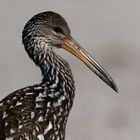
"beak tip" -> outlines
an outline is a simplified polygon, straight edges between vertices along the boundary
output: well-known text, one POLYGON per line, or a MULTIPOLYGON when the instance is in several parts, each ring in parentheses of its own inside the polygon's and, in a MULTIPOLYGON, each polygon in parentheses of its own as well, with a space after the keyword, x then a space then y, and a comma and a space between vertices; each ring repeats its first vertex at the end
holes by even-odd
POLYGON ((113 89, 118 95, 119 92, 117 86, 116 85, 113 89))
POLYGON ((118 90, 117 86, 113 80, 113 78, 110 82, 110 85, 109 85, 118 95, 118 90))

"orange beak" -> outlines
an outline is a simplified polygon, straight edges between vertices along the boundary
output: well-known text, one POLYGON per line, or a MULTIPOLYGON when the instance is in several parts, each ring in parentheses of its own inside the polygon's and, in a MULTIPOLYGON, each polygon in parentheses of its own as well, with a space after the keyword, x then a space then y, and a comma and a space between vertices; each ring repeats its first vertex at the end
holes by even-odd
POLYGON ((101 65, 97 63, 97 61, 82 47, 71 37, 69 39, 67 38, 64 39, 64 44, 62 45, 62 49, 63 48, 74 55, 78 58, 90 69, 101 79, 116 92, 118 92, 118 89, 114 81, 111 77, 101 65))

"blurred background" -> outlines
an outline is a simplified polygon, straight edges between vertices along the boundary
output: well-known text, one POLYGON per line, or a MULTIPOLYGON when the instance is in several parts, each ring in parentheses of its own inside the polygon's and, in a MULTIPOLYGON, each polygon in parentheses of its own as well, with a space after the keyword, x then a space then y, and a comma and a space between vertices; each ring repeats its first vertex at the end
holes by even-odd
POLYGON ((82 63, 76 58, 67 52, 58 49, 58 54, 62 55, 70 64, 76 81, 76 94, 73 108, 71 112, 67 126, 66 136, 66 140, 140 140, 140 92, 139 94, 140 86, 140 27, 140 0, 86 0, 85 2, 80 0, 70 0, 72 1, 60 0, 55 1, 53 0, 43 0, 39 1, 33 0, 27 1, 29 0, 20 1, 14 0, 10 1, 6 0, 1 0, 0 3, 0 99, 17 89, 40 82, 41 76, 40 70, 30 60, 24 50, 21 39, 21 33, 26 22, 34 15, 40 12, 51 10, 56 12, 65 17, 71 29, 72 36, 105 68, 114 79, 119 89, 119 93, 118 95, 110 88, 98 78, 82 63))

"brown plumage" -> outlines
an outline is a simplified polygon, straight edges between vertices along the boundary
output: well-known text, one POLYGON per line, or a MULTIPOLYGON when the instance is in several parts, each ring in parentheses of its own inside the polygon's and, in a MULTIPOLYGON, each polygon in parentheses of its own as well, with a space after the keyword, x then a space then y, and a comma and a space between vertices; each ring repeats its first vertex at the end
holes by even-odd
POLYGON ((56 13, 50 11, 48 12, 44 12, 36 15, 28 21, 24 28, 22 36, 23 44, 28 55, 41 70, 43 77, 41 83, 23 88, 12 93, 0 101, 0 140, 65 140, 65 133, 66 125, 69 113, 72 107, 75 91, 75 87, 73 77, 68 63, 61 57, 55 53, 53 48, 63 48, 73 54, 86 64, 94 73, 113 89, 117 92, 117 88, 112 78, 108 74, 87 52, 72 38, 70 34, 70 30, 67 23, 63 17, 56 13))

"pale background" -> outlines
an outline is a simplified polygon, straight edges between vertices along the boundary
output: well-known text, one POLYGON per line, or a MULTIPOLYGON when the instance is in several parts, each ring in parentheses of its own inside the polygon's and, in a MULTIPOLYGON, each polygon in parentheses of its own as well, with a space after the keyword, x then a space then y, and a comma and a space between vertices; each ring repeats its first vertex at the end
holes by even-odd
POLYGON ((118 85, 119 91, 118 95, 99 79, 76 58, 68 53, 60 50, 57 52, 70 62, 76 82, 76 96, 73 108, 70 114, 69 120, 67 125, 66 140, 140 140, 140 92, 139 94, 140 86, 140 7, 140 0, 68 0, 43 0, 39 1, 35 0, 25 0, 21 1, 15 0, 0 0, 0 98, 2 98, 8 94, 19 88, 37 83, 41 78, 39 69, 29 60, 21 42, 21 32, 26 22, 34 15, 40 12, 51 10, 57 12, 65 17, 70 26, 73 37, 96 59, 101 63, 112 76, 118 85))

